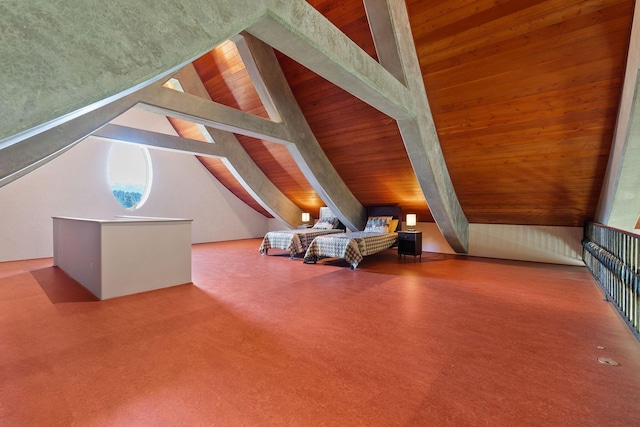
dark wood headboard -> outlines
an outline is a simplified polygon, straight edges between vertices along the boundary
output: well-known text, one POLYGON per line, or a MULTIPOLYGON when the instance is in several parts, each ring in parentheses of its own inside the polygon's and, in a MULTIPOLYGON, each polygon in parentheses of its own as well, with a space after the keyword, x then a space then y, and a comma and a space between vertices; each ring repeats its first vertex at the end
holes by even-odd
POLYGON ((376 216, 391 216, 395 219, 398 219, 398 225, 396 231, 401 231, 402 218, 401 217, 401 208, 397 205, 388 205, 386 206, 371 206, 367 207, 367 217, 376 216))

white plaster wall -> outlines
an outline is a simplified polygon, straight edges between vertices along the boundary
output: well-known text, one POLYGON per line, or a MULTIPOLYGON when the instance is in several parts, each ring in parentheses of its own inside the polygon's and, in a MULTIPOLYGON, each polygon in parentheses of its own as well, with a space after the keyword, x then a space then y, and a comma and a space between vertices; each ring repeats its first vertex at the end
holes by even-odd
POLYGON ((561 227, 487 224, 470 224, 470 245, 469 249, 470 255, 476 256, 529 261, 583 266, 581 241, 583 236, 583 227, 561 227))
POLYGON ((276 218, 269 218, 268 221, 268 231, 272 231, 287 230, 292 229, 292 227, 276 218))
MULTIPOLYGON (((267 231, 268 220, 232 194, 214 178, 194 156, 155 149, 150 149, 154 176, 152 190, 144 206, 134 211, 121 207, 112 195, 107 182, 107 158, 111 143, 91 138, 87 138, 59 157, 21 178, 0 188, 0 261, 49 257, 53 255, 53 235, 52 216, 84 217, 98 219, 111 219, 118 215, 131 215, 187 218, 192 219, 192 243, 262 237, 267 231)), ((160 126, 168 126, 172 130, 166 119, 137 110, 133 110, 118 122, 124 124, 134 123, 141 128, 155 128, 155 122, 160 121, 160 126)))
MULTIPOLYGON (((101 286, 99 298, 104 299, 178 285, 191 282, 191 243, 190 235, 191 223, 184 221, 165 222, 147 221, 101 223, 101 286), (139 254, 146 254, 142 258, 139 254)), ((78 265, 78 270, 86 269, 86 265, 78 265)))
POLYGON ((55 265, 63 269, 66 273, 77 281, 99 298, 101 297, 101 273, 102 269, 101 244, 101 224, 93 221, 73 221, 65 219, 56 218, 53 220, 54 248, 53 253, 55 265))
MULTIPOLYGON (((455 252, 450 246, 435 223, 417 223, 415 227, 412 227, 417 231, 422 231, 422 250, 425 252, 446 253, 451 254, 455 254, 455 252)), ((408 228, 405 222, 402 225, 402 230, 407 230, 408 228)))
MULTIPOLYGON (((515 260, 583 266, 581 241, 583 236, 583 229, 579 227, 561 227, 487 224, 469 224, 469 251, 468 255, 472 256, 515 260)), ((415 229, 423 232, 423 251, 430 252, 454 254, 454 252, 442 235, 436 224, 432 223, 418 223, 415 229)), ((406 230, 406 224, 402 228, 406 230)))

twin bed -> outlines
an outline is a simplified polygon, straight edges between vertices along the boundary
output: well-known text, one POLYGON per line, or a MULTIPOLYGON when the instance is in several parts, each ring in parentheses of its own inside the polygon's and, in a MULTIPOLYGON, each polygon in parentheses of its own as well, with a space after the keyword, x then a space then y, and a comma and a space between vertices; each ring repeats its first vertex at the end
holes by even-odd
POLYGON ((400 208, 395 206, 368 207, 368 220, 364 230, 355 232, 329 236, 320 236, 313 240, 307 250, 304 257, 304 263, 314 263, 324 258, 342 258, 350 265, 352 270, 356 269, 365 256, 372 255, 392 247, 397 244, 398 238, 396 231, 400 229, 400 208))
MULTIPOLYGON (((358 264, 367 256, 380 252, 397 244, 398 238, 396 231, 400 229, 400 208, 396 206, 368 207, 368 220, 364 231, 345 233, 340 229, 329 229, 319 230, 314 228, 303 230, 292 230, 269 232, 263 240, 260 251, 263 255, 267 254, 269 248, 277 247, 289 251, 292 258, 298 254, 304 252, 304 263, 315 263, 319 260, 326 258, 342 258, 350 265, 352 270, 357 268, 358 264)), ((322 222, 322 210, 320 222, 322 222)))
POLYGON ((318 236, 341 233, 345 233, 345 227, 335 216, 330 209, 323 206, 320 210, 320 219, 313 227, 301 229, 272 231, 266 234, 258 251, 263 255, 268 255, 268 249, 280 249, 288 251, 291 258, 295 258, 299 254, 303 254, 307 249, 313 240, 318 236))

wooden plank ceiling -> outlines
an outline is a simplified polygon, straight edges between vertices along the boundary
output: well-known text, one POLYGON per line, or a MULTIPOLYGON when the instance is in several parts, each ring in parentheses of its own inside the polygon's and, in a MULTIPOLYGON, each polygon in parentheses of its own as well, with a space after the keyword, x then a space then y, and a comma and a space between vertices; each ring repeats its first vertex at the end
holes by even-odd
MULTIPOLYGON (((410 22, 432 112, 443 151, 460 203, 470 223, 579 226, 594 217, 611 145, 628 46, 634 0, 579 1, 557 0, 407 0, 410 22)), ((399 204, 405 212, 418 212, 419 221, 433 221, 404 147, 396 122, 278 52, 278 59, 296 98, 319 143, 343 180, 363 205, 399 204)), ((193 62, 213 101, 264 117, 268 117, 232 42, 227 42, 193 62)), ((300 208, 317 216, 319 206, 324 205, 292 160, 285 146, 238 135, 239 141, 271 181, 300 208)), ((312 5, 375 59, 376 53, 361 0, 308 0, 312 5)), ((202 163, 231 191, 261 213, 268 215, 241 187, 218 160, 201 158, 202 163)), ((172 120, 175 128, 184 137, 194 137, 187 123, 172 120)))

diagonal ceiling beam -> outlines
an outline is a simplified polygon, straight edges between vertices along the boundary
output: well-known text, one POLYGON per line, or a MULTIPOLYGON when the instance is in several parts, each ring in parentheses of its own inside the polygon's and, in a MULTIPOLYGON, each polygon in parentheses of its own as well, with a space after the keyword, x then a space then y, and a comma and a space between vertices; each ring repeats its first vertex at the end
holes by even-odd
POLYGON ((369 19, 381 64, 393 67, 390 71, 405 78, 410 95, 415 105, 414 116, 397 120, 400 131, 410 160, 434 219, 450 246, 458 253, 468 253, 469 225, 456 194, 444 159, 431 113, 410 27, 405 1, 377 0, 363 0, 369 19), (402 72, 397 70, 397 62, 401 63, 402 72))
POLYGON ((224 157, 225 153, 222 147, 216 144, 198 141, 166 134, 144 130, 113 124, 108 124, 94 132, 91 136, 102 139, 116 141, 122 141, 172 151, 195 155, 213 157, 224 157))
POLYGON ((411 95, 406 87, 306 1, 283 2, 274 0, 268 2, 268 10, 266 15, 246 28, 246 31, 336 85, 389 116, 398 120, 412 118, 415 114, 415 106, 411 95))
POLYGON ((56 127, 51 128, 30 137, 14 143, 2 149, 0 157, 0 187, 9 183, 47 163, 66 151, 96 130, 132 107, 138 102, 139 92, 135 93, 76 117, 56 127))
POLYGON ((160 79, 170 70, 177 70, 251 24, 265 14, 269 2, 261 0, 193 0, 177 3, 173 0, 155 0, 151 2, 129 2, 125 7, 118 3, 101 0, 67 0, 63 2, 44 0, 0 2, 0 76, 0 140, 49 123, 53 120, 105 101, 111 102, 125 95, 133 88, 140 88, 160 79))
POLYGON ((176 14, 173 0, 155 0, 152 13, 142 5, 131 5, 126 14, 108 2, 96 0, 66 0, 64 9, 44 0, 29 2, 13 2, 0 6, 0 29, 3 41, 0 45, 0 76, 4 77, 0 90, 0 111, 4 112, 0 125, 0 140, 94 104, 123 97, 132 87, 145 86, 182 67, 223 41, 247 28, 259 38, 342 87, 348 85, 349 91, 366 102, 379 104, 382 111, 397 119, 408 118, 413 114, 406 88, 390 75, 380 74, 378 64, 304 0, 194 0, 181 5, 181 13, 176 14), (92 31, 87 32, 84 16, 101 16, 92 23, 92 31), (32 27, 31 32, 11 31, 16 25, 32 27), (330 59, 310 67, 317 56, 330 59), (77 33, 83 33, 82 45, 77 42, 77 33), (41 95, 37 103, 33 102, 33 92, 41 95), (333 81, 341 75, 343 84, 333 81), (32 52, 27 61, 23 52, 32 52), (341 40, 335 46, 330 40, 341 40), (69 9, 77 12, 69 16, 69 9), (379 88, 387 88, 385 95, 379 88))
POLYGON ((298 105, 271 47, 249 34, 244 33, 233 38, 245 66, 264 104, 269 105, 268 111, 275 110, 276 117, 281 117, 291 136, 295 136, 292 144, 286 146, 299 167, 316 192, 328 207, 337 215, 344 225, 353 230, 362 230, 366 223, 366 210, 351 192, 340 177, 320 146, 298 105))
POLYGON ((146 92, 145 97, 141 98, 139 108, 158 114, 180 119, 227 131, 241 134, 278 143, 289 143, 291 139, 286 128, 283 124, 274 122, 197 96, 164 87, 156 84, 154 90, 146 92))
POLYGON ((407 82, 402 63, 402 58, 399 51, 394 31, 394 27, 388 9, 386 0, 372 0, 368 1, 364 1, 365 11, 370 27, 379 63, 388 71, 400 82, 406 86, 407 82))
MULTIPOLYGON (((206 130, 224 154, 221 160, 247 192, 266 210, 274 217, 293 227, 301 224, 301 218, 302 210, 298 207, 280 191, 255 163, 233 134, 216 128, 206 127, 206 130)), ((182 90, 194 95, 190 98, 199 97, 205 100, 210 100, 210 96, 192 64, 188 64, 174 76, 179 82, 182 90)))
POLYGON ((212 128, 206 128, 216 143, 222 145, 225 149, 226 154, 222 161, 236 179, 257 202, 274 217, 293 227, 301 225, 302 210, 281 192, 255 163, 233 134, 212 128))

